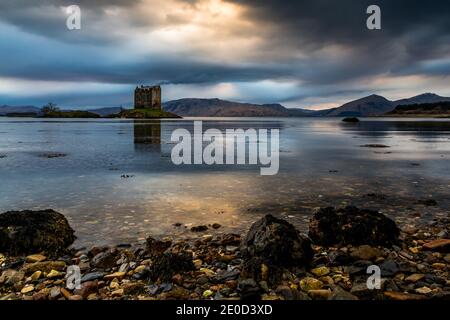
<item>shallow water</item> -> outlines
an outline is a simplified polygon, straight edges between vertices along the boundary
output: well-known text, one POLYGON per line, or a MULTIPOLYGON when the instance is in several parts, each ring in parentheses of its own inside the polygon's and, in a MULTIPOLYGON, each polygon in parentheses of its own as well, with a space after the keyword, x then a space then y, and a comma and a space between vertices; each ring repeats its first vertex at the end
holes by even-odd
POLYGON ((170 153, 174 144, 170 142, 170 135, 175 128, 186 128, 192 132, 194 119, 151 121, 113 120, 53 120, 0 118, 0 211, 52 208, 66 215, 77 234, 77 245, 114 244, 143 240, 148 235, 191 236, 190 225, 219 223, 223 226, 217 232, 241 232, 260 216, 267 213, 272 213, 288 219, 302 230, 307 230, 308 219, 317 207, 353 204, 380 210, 402 223, 427 222, 440 215, 448 215, 450 206, 450 119, 365 119, 359 124, 343 124, 340 119, 288 118, 204 118, 203 129, 214 128, 224 130, 228 128, 276 128, 280 130, 280 172, 274 176, 261 176, 259 166, 224 165, 220 166, 192 165, 176 166, 171 163, 170 153), (419 199, 434 198, 439 204, 435 207, 425 207, 414 203, 419 199), (385 144, 390 148, 363 148, 367 144, 385 144), (65 157, 46 158, 42 156, 50 153, 65 153, 65 157), (383 194, 383 197, 369 197, 369 193, 383 194), (174 227, 173 223, 181 223, 187 227, 174 227))

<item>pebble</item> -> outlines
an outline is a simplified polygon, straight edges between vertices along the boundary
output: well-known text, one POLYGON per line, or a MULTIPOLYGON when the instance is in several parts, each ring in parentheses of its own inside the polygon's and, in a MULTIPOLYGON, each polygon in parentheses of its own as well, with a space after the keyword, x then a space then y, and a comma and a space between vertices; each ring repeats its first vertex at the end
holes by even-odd
POLYGON ((42 273, 41 271, 37 271, 33 273, 30 277, 30 278, 32 281, 36 281, 41 277, 42 273))
POLYGON ((433 291, 429 288, 424 286, 424 287, 419 288, 415 289, 415 293, 416 292, 420 294, 424 294, 425 295, 430 293, 433 291))
POLYGON ((110 294, 114 297, 119 297, 123 296, 124 292, 124 290, 123 289, 119 289, 114 291, 110 294))
POLYGON ((423 279, 426 276, 423 274, 413 274, 409 276, 404 279, 407 282, 415 283, 423 279))
POLYGON ((320 289, 323 287, 323 283, 319 280, 311 277, 304 277, 300 282, 300 288, 304 291, 315 290, 320 289))
POLYGON ((104 278, 106 280, 111 280, 115 278, 119 279, 119 280, 123 278, 126 274, 125 272, 121 272, 120 271, 107 275, 105 275, 104 278))
POLYGON ((323 266, 322 267, 318 267, 311 270, 311 274, 312 273, 316 276, 320 277, 328 275, 330 272, 330 271, 327 267, 323 266))
POLYGON ((56 270, 51 270, 47 275, 47 278, 51 278, 49 279, 60 277, 63 275, 58 271, 56 270))
POLYGON ((351 255, 354 259, 359 260, 367 260, 371 261, 381 256, 382 254, 381 250, 372 247, 368 245, 362 245, 358 247, 351 251, 351 255))
POLYGON ((326 300, 330 297, 332 293, 330 289, 318 289, 314 290, 310 290, 308 291, 308 295, 312 298, 316 300, 326 300))
POLYGON ((45 261, 47 258, 46 256, 39 254, 33 254, 35 255, 30 255, 26 257, 26 262, 30 263, 41 262, 45 261))
POLYGON ((35 289, 33 285, 27 285, 21 289, 21 293, 24 294, 34 291, 34 289, 35 289))
POLYGON ((423 245, 423 249, 425 250, 436 251, 446 251, 450 250, 450 239, 437 239, 439 240, 434 240, 426 243, 423 245))
POLYGON ((209 298, 214 295, 214 292, 213 291, 208 289, 209 290, 205 290, 203 293, 203 297, 205 298, 209 298))
POLYGON ((101 279, 107 274, 103 272, 90 272, 92 273, 88 273, 82 276, 81 280, 82 284, 84 282, 96 280, 101 279))

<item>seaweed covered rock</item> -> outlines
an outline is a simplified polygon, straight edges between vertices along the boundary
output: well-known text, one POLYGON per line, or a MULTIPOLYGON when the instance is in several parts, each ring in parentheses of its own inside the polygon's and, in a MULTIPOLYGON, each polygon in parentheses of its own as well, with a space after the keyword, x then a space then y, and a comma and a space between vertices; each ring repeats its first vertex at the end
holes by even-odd
POLYGON ((179 253, 165 252, 157 258, 155 260, 149 271, 149 276, 152 281, 157 281, 158 279, 163 282, 169 282, 176 273, 186 272, 196 270, 192 260, 192 255, 187 253, 179 253))
POLYGON ((241 250, 243 258, 249 260, 253 258, 258 258, 266 262, 271 265, 282 267, 289 267, 306 265, 310 263, 313 256, 313 251, 311 245, 311 241, 305 236, 299 233, 292 224, 284 220, 276 218, 271 215, 267 215, 254 223, 251 227, 248 233, 241 243, 241 250))
POLYGON ((317 244, 326 246, 337 245, 353 245, 390 246, 397 243, 400 231, 393 220, 378 212, 371 210, 360 209, 350 206, 349 207, 337 209, 330 207, 320 209, 312 218, 309 225, 309 237, 317 244))
POLYGON ((24 211, 10 211, 0 214, 0 252, 11 255, 32 254, 38 252, 45 252, 50 256, 56 256, 62 254, 75 241, 74 231, 70 226, 66 218, 62 214, 50 209, 45 210, 35 211, 28 210, 24 211))

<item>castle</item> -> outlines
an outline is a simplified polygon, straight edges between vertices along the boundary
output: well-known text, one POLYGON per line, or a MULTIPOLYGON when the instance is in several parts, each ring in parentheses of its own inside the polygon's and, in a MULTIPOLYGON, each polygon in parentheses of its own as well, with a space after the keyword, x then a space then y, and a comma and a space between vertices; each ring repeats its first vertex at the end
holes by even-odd
POLYGON ((145 108, 148 109, 160 110, 162 109, 161 102, 161 86, 142 86, 136 87, 135 91, 134 104, 134 109, 141 109, 145 108))

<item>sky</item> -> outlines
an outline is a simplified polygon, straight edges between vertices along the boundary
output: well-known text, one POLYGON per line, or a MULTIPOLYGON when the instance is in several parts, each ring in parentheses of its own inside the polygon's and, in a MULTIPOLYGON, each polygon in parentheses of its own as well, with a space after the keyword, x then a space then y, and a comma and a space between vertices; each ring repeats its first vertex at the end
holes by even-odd
POLYGON ((273 0, 42 0, 0 0, 0 105, 42 105, 51 101, 64 108, 85 108, 119 106, 132 106, 135 85, 162 84, 163 101, 184 98, 215 98, 254 103, 280 103, 287 107, 318 109, 330 108, 370 94, 379 94, 393 100, 428 92, 450 97, 450 1, 382 0, 301 1, 273 0), (368 30, 366 8, 374 3, 381 8, 381 30, 368 30), (68 30, 66 7, 77 4, 81 10, 81 30, 68 30))

